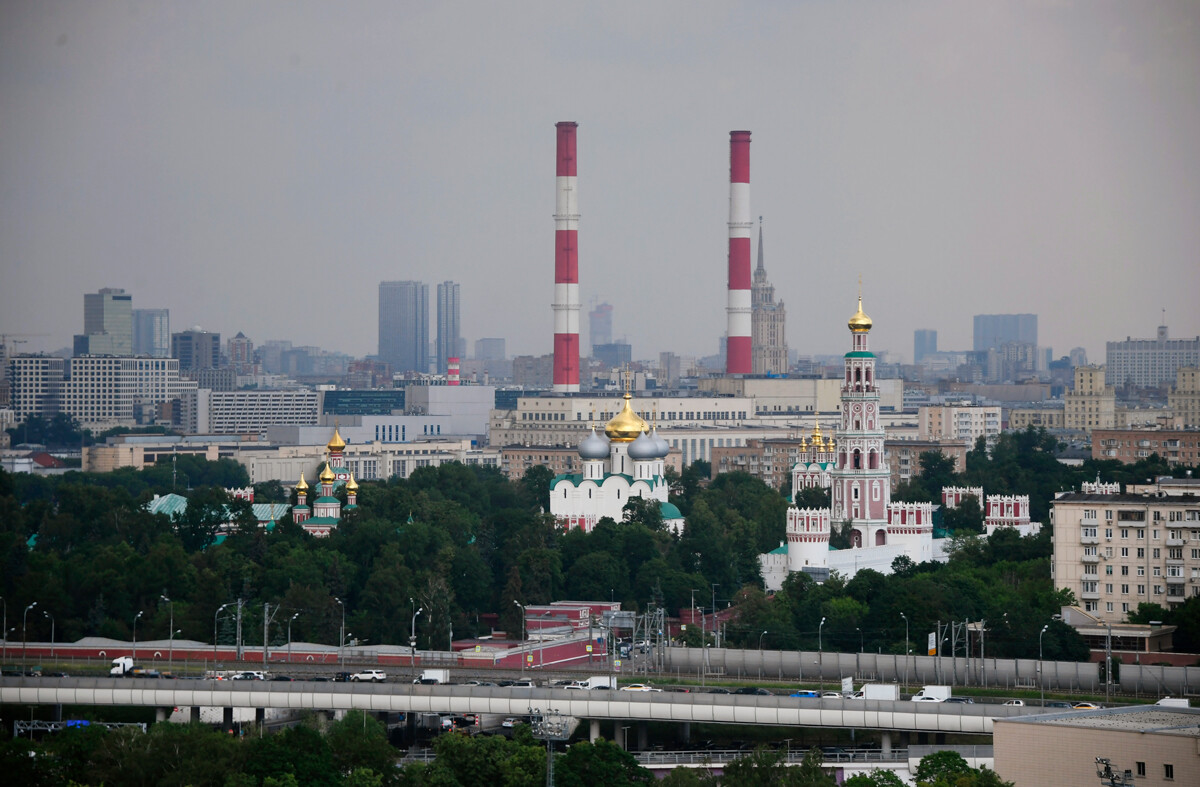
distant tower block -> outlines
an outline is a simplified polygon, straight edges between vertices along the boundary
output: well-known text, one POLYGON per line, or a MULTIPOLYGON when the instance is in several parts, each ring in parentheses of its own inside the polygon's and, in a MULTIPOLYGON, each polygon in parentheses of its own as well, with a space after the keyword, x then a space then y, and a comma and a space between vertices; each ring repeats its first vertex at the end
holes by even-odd
POLYGON ((752 303, 751 236, 752 226, 749 197, 750 171, 750 131, 730 131, 730 208, 728 228, 729 233, 726 374, 752 374, 752 303))
POLYGON ((579 332, 578 252, 577 241, 579 215, 577 201, 576 122, 560 122, 555 125, 557 130, 556 207, 555 219, 556 237, 555 266, 553 390, 557 392, 578 392, 580 371, 579 332))

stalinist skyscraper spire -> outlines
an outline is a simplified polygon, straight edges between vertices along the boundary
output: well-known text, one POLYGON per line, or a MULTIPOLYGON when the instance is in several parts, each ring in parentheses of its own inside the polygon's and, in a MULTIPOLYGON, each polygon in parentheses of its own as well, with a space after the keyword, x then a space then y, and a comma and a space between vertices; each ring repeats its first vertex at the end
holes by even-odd
POLYGON ((788 353, 785 328, 786 312, 783 302, 774 301, 774 287, 768 282, 764 262, 762 219, 760 215, 758 237, 757 266, 753 276, 751 291, 752 309, 751 313, 752 331, 752 370, 755 375, 771 374, 784 375, 788 370, 788 353))

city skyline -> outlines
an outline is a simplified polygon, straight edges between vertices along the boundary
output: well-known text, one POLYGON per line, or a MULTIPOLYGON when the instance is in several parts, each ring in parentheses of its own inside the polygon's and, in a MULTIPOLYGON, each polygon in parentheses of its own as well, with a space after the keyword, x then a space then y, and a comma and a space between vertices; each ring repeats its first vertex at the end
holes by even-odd
POLYGON ((510 356, 553 352, 553 125, 566 119, 579 122, 580 300, 612 303, 638 356, 715 354, 725 326, 729 130, 753 131, 751 215, 766 217, 777 298, 805 306, 788 325, 787 345, 803 356, 837 352, 861 271, 865 308, 879 326, 874 346, 908 356, 914 329, 935 329, 942 348, 968 349, 975 313, 1039 314, 1039 341, 1060 357, 1077 346, 1102 359, 1105 341, 1152 336, 1163 321, 1181 338, 1200 334, 1188 294, 1200 291, 1199 226, 1200 134, 1199 9, 1193 4, 1156 4, 1151 11, 1115 4, 964 6, 942 3, 756 7, 752 13, 715 4, 691 5, 684 19, 669 4, 630 15, 605 7, 565 14, 551 5, 475 10, 463 25, 454 9, 367 4, 339 12, 306 4, 140 8, 49 3, 10 3, 0 10, 0 105, 6 118, 0 168, 18 188, 0 194, 0 333, 39 333, 22 350, 56 350, 79 332, 78 294, 116 286, 133 294, 135 308, 169 308, 175 324, 368 356, 377 349, 376 286, 384 280, 460 281, 471 311, 463 314, 463 338, 506 337, 510 356), (333 293, 341 310, 336 329, 314 316, 333 293))

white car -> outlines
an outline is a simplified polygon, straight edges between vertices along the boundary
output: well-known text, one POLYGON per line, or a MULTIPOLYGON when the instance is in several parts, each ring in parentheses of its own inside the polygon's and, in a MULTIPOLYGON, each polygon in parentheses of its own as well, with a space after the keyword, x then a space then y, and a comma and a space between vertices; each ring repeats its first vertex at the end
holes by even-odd
POLYGON ((504 728, 512 728, 520 724, 524 723, 522 720, 515 717, 507 717, 502 721, 501 726, 504 728))
POLYGON ((944 702, 944 698, 937 697, 933 696, 915 696, 910 700, 913 702, 928 702, 939 703, 944 702))
POLYGON ((1015 699, 1004 702, 1003 705, 1007 706, 1024 707, 1025 705, 1024 701, 1020 699, 1015 699))
POLYGON ((620 691, 639 692, 660 692, 663 690, 656 688, 644 684, 636 683, 620 687, 620 691))
POLYGON ((385 672, 375 669, 366 669, 352 674, 350 677, 350 682, 356 682, 363 681, 383 683, 387 677, 385 672))
POLYGON ((573 682, 559 688, 566 690, 587 690, 587 687, 577 682, 573 682))

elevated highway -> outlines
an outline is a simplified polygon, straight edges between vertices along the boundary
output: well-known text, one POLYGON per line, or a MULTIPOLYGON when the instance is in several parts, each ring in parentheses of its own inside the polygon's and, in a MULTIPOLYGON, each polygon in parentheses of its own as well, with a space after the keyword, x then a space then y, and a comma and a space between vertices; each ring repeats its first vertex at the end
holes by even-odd
POLYGON ((665 692, 583 691, 548 688, 488 687, 457 685, 424 686, 399 683, 355 683, 75 678, 0 677, 0 704, 134 706, 171 709, 176 707, 273 708, 324 711, 355 709, 374 712, 528 715, 534 708, 589 720, 643 721, 869 729, 885 731, 992 734, 992 720, 1039 713, 1039 708, 975 704, 922 703, 824 698, 665 692))

